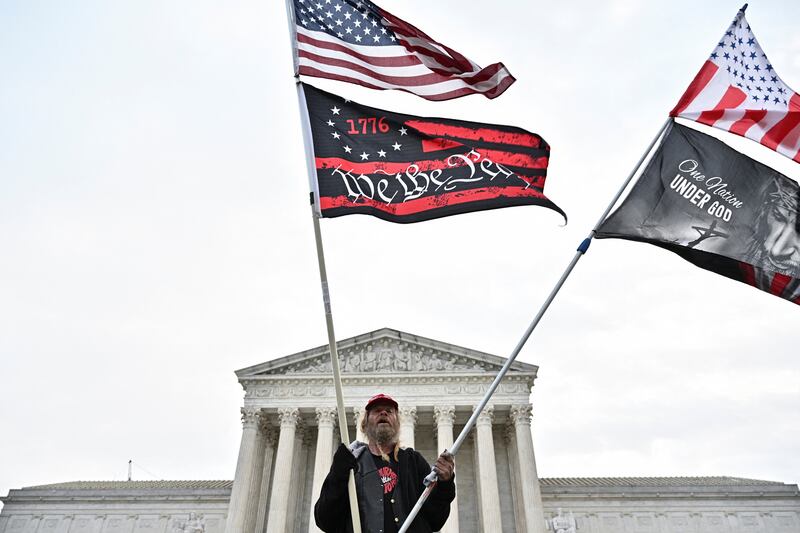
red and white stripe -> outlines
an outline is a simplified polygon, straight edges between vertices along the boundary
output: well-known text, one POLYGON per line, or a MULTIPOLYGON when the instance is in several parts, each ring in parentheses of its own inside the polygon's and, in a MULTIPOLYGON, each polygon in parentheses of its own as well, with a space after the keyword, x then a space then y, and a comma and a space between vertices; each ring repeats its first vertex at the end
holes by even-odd
MULTIPOLYGON (((761 73, 756 74, 756 82, 749 81, 752 71, 748 70, 745 80, 735 77, 727 67, 735 64, 725 60, 721 54, 727 49, 721 46, 704 64, 670 115, 692 120, 749 138, 800 163, 800 96, 790 88, 772 71, 768 76, 776 79, 773 83, 784 91, 779 102, 754 100, 753 96, 758 94, 753 89, 759 85, 758 77, 761 73), (740 88, 737 83, 745 86, 740 88)), ((726 35, 733 32, 735 37, 746 35, 752 37, 754 44, 749 47, 767 64, 766 57, 752 34, 742 12, 740 12, 726 35)), ((731 50, 731 55, 741 50, 731 50)))
POLYGON ((405 37, 398 34, 398 40, 401 44, 386 46, 360 46, 347 43, 323 32, 306 29, 297 25, 297 45, 300 74, 349 82, 375 89, 396 89, 406 91, 429 100, 447 100, 471 94, 482 94, 489 98, 496 98, 516 80, 500 62, 482 69, 470 61, 457 54, 437 43, 414 37, 405 37))

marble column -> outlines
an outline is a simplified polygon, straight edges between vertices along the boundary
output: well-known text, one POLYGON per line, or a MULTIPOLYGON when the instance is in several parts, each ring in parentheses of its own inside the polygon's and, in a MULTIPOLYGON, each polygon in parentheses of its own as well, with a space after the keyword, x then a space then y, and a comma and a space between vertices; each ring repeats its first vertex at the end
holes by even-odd
MULTIPOLYGON (((453 428, 455 417, 455 406, 434 406, 434 421, 436 425, 437 435, 437 454, 452 447, 454 441, 453 432, 453 428)), ((458 510, 458 488, 456 492, 456 497, 451 504, 450 516, 441 530, 441 533, 458 533, 459 529, 458 510)), ((456 483, 458 483, 458 478, 456 475, 456 483)))
POLYGON ((400 444, 406 447, 414 448, 415 444, 415 440, 414 436, 417 419, 417 411, 416 406, 402 406, 399 408, 400 430, 400 444))
POLYGON ((478 482, 480 498, 481 516, 481 530, 485 532, 497 532, 502 531, 497 473, 492 431, 493 407, 489 406, 482 411, 477 420, 476 427, 476 444, 479 472, 478 482))
POLYGON ((58 525, 58 531, 62 533, 68 533, 75 515, 64 515, 62 519, 58 525))
POLYGON ((102 530, 105 523, 106 517, 106 515, 96 515, 95 518, 95 529, 94 533, 100 533, 102 530))
POLYGON ((35 515, 31 517, 31 521, 27 523, 23 529, 24 533, 36 533, 38 530, 43 517, 40 515, 35 515))
POLYGON ((363 415, 365 417, 365 411, 363 407, 355 407, 354 410, 353 417, 355 425, 355 439, 362 442, 367 442, 367 436, 362 432, 360 423, 363 415))
MULTIPOLYGON (((276 457, 275 469, 269 503, 269 510, 267 522, 267 533, 286 533, 287 515, 289 499, 289 488, 292 477, 292 461, 294 454, 296 426, 299 420, 299 411, 295 408, 282 408, 278 410, 280 422, 280 432, 276 457)), ((238 533, 239 530, 227 530, 226 533, 238 533)))
MULTIPOLYGON (((587 513, 587 520, 589 524, 589 529, 588 533, 600 533, 601 531, 600 523, 598 515, 595 513, 587 513)), ((658 530, 659 531, 667 532, 667 528, 663 528, 658 530)), ((658 518, 655 519, 658 520, 658 518)))
POLYGON ((287 525, 288 531, 293 531, 295 526, 294 522, 300 522, 299 511, 304 493, 305 482, 306 462, 304 459, 306 453, 307 435, 307 429, 301 419, 296 428, 295 437, 294 454, 292 460, 291 480, 289 486, 289 497, 287 511, 288 521, 287 525))
POLYGON ((656 513, 656 519, 659 526, 659 531, 665 532, 665 533, 670 531, 670 527, 667 514, 663 513, 656 513))
POLYGON ((690 513, 690 522, 697 533, 703 533, 703 517, 701 513, 690 513))
POLYGON ((159 533, 166 533, 169 523, 170 516, 165 514, 161 514, 160 516, 159 514, 159 525, 158 529, 159 533))
POLYGON ((241 409, 243 428, 235 476, 231 494, 225 531, 228 533, 243 532, 247 516, 249 492, 253 478, 256 455, 259 443, 259 432, 258 428, 260 409, 247 407, 241 409))
POLYGON ((510 478, 515 524, 515 531, 521 533, 526 531, 525 518, 525 510, 519 472, 520 468, 518 451, 516 443, 516 431, 512 422, 506 425, 504 434, 510 474, 510 478))
POLYGON ((475 506, 476 526, 476 530, 480 532, 480 526, 483 522, 482 515, 481 494, 480 487, 480 469, 479 452, 477 444, 477 432, 474 425, 473 429, 468 433, 467 440, 471 443, 472 451, 473 477, 473 485, 471 489, 474 494, 475 499, 474 508, 475 506))
POLYGON ((623 531, 635 531, 636 529, 635 517, 631 513, 623 512, 621 518, 623 529, 623 531))
POLYGON ((737 531, 739 527, 738 513, 734 512, 726 512, 725 515, 727 522, 728 527, 730 531, 737 531))
POLYGON ((333 443, 334 443, 333 435, 337 416, 337 411, 335 407, 320 407, 316 409, 316 416, 318 423, 318 428, 314 467, 312 482, 312 492, 309 525, 309 533, 321 533, 321 530, 316 526, 314 518, 314 504, 318 497, 321 490, 322 484, 329 471, 334 451, 333 443))
POLYGON ((269 492, 272 473, 272 467, 277 438, 277 431, 271 427, 266 417, 263 417, 261 429, 264 435, 264 442, 263 465, 258 500, 258 505, 254 533, 260 533, 264 531, 269 505, 269 492))
POLYGON ((728 533, 733 533, 737 531, 735 526, 732 522, 731 515, 733 513, 725 512, 722 517, 722 522, 725 527, 724 531, 728 533))
POLYGON ((520 485, 522 490, 522 498, 524 502, 526 533, 545 533, 545 526, 541 493, 535 459, 531 428, 531 416, 532 406, 528 404, 512 406, 510 413, 511 420, 515 427, 516 435, 516 444, 518 452, 520 485))
POLYGON ((247 505, 243 531, 249 533, 256 531, 256 523, 262 502, 260 502, 261 489, 265 457, 266 439, 266 433, 268 421, 265 413, 261 412, 259 416, 257 437, 254 445, 255 451, 252 466, 252 475, 247 493, 247 505))

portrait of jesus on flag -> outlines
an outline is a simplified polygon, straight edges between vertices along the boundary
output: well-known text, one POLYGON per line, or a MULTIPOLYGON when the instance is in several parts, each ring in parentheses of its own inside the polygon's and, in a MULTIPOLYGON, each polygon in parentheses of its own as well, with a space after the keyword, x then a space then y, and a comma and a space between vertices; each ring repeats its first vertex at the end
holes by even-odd
POLYGON ((732 149, 717 139, 675 122, 639 180, 622 204, 597 230, 597 238, 620 238, 651 243, 669 250, 700 267, 750 285, 800 305, 800 186, 788 177, 732 149))

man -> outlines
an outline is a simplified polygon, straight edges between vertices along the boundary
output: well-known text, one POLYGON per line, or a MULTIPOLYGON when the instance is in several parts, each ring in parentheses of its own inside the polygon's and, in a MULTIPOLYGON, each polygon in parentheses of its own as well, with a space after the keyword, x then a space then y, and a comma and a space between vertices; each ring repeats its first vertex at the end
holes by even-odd
MULTIPOLYGON (((327 533, 352 533, 352 524, 348 499, 348 483, 350 470, 354 469, 362 531, 366 533, 396 533, 424 490, 423 480, 431 472, 431 467, 418 451, 399 446, 399 422, 397 402, 388 395, 378 393, 367 402, 361 428, 369 442, 354 441, 349 447, 341 444, 335 453, 330 471, 323 484, 319 498, 315 506, 315 520, 318 527, 327 533)), ((450 504, 455 497, 454 464, 452 455, 443 452, 437 459, 434 468, 438 477, 438 483, 410 527, 409 533, 430 533, 441 529, 450 514, 450 504)))

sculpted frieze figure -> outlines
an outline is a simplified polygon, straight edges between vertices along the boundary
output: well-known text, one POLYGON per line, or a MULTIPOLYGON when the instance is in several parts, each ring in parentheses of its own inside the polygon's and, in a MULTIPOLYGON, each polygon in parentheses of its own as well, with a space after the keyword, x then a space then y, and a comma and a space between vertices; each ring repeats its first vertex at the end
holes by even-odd
POLYGON ((173 521, 173 528, 172 533, 205 533, 205 521, 202 515, 198 516, 195 512, 191 512, 188 519, 184 521, 178 520, 173 521))
MULTIPOLYGON (((357 356, 359 359, 356 363, 355 367, 357 372, 365 372, 369 373, 377 371, 377 355, 372 350, 371 344, 366 350, 362 350, 357 356)), ((353 358, 352 354, 349 358, 353 358)))
POLYGON ((407 351, 403 350, 397 352, 392 363, 392 369, 395 371, 411 371, 411 354, 407 351))
POLYGON ((385 348, 378 353, 377 368, 378 371, 382 371, 393 370, 393 354, 391 349, 385 348))
POLYGON ((577 533, 577 525, 573 513, 570 511, 569 515, 564 515, 561 508, 557 508, 557 515, 550 520, 548 526, 556 533, 577 533))
MULTIPOLYGON (((421 349, 416 347, 394 343, 384 342, 378 345, 370 344, 363 345, 339 354, 341 372, 346 373, 408 372, 451 371, 486 371, 485 364, 459 356, 452 356, 429 349, 421 349)), ((287 374, 302 373, 330 373, 332 369, 329 357, 326 355, 318 357, 313 360, 294 364, 280 371, 287 374)))

